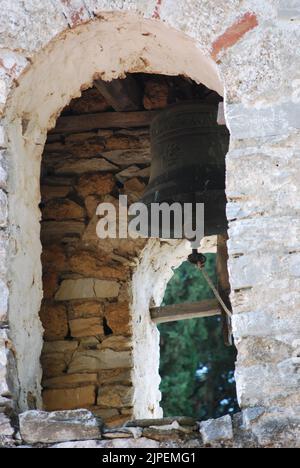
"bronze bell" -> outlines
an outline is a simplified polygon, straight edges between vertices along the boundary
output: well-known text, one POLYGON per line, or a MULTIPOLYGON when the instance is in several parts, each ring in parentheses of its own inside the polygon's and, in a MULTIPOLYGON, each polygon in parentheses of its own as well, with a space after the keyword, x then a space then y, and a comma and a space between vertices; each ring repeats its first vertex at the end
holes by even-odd
POLYGON ((193 103, 182 103, 171 106, 160 113, 154 120, 151 126, 151 147, 152 157, 150 181, 142 198, 141 202, 147 205, 149 213, 151 203, 204 203, 205 224, 204 229, 205 236, 215 235, 227 231, 225 183, 225 157, 228 151, 229 143, 229 133, 226 127, 217 125, 218 106, 199 102, 193 103))

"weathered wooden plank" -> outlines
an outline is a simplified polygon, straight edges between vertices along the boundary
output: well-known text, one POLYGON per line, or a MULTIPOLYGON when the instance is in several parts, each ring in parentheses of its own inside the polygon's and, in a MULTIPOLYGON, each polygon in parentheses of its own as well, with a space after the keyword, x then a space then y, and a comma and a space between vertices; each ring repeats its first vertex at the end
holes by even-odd
POLYGON ((169 306, 151 308, 150 311, 151 318, 154 323, 158 324, 190 319, 197 318, 201 318, 210 317, 214 316, 221 315, 221 309, 219 304, 217 300, 214 299, 210 300, 205 300, 200 302, 190 303, 177 304, 169 306))
POLYGON ((49 134, 60 134, 84 132, 101 129, 116 128, 125 128, 123 129, 131 128, 148 127, 156 116, 158 111, 142 111, 140 112, 108 112, 93 114, 88 114, 76 116, 66 116, 60 117, 57 121, 56 127, 49 134))
POLYGON ((142 93, 138 83, 135 78, 131 74, 125 79, 117 79, 107 82, 100 80, 96 80, 94 83, 95 86, 108 103, 112 106, 115 111, 121 112, 136 111, 142 109, 142 93))

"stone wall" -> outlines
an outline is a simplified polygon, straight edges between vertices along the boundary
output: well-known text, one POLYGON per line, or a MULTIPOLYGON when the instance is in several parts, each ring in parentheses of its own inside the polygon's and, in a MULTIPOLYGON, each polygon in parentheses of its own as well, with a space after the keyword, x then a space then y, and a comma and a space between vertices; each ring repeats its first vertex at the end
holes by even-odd
MULTIPOLYGON (((42 357, 43 378, 42 382, 44 408, 49 411, 66 409, 89 408, 108 423, 116 425, 133 417, 134 391, 132 384, 133 356, 131 305, 132 301, 131 282, 133 268, 145 244, 145 240, 98 239, 96 228, 99 218, 95 212, 100 202, 111 202, 117 208, 119 194, 127 194, 129 203, 137 201, 144 191, 149 174, 150 152, 149 129, 131 130, 101 130, 89 133, 57 134, 48 136, 42 162, 41 190, 42 194, 42 226, 41 235, 43 247, 42 259, 44 297, 40 315, 42 324, 45 330, 42 357)), ((101 99, 99 92, 90 100, 93 90, 86 92, 81 100, 74 101, 67 111, 80 112, 91 112, 92 103, 94 108, 101 99)))
MULTIPOLYGON (((40 368, 39 359, 42 343, 42 331, 38 316, 42 294, 39 233, 39 180, 40 160, 48 129, 54 126, 59 112, 84 89, 90 86, 96 76, 108 79, 124 76, 126 72, 142 72, 186 75, 225 95, 226 121, 231 133, 231 145, 227 160, 227 189, 228 199, 230 274, 234 312, 233 326, 240 357, 237 369, 237 386, 240 403, 261 445, 270 445, 274 440, 287 445, 293 437, 299 440, 297 429, 299 422, 299 252, 300 248, 298 227, 299 209, 299 8, 295 0, 232 0, 176 2, 172 0, 158 2, 89 0, 72 2, 54 0, 46 4, 33 0, 25 8, 22 1, 3 0, 1 17, 0 104, 2 118, 0 128, 1 169, 0 174, 1 276, 0 333, 0 386, 1 406, 7 413, 14 404, 26 410, 30 392, 40 407, 40 368)), ((0 416, 3 433, 10 431, 6 416, 0 416)))
MULTIPOLYGON (((38 411, 30 411, 20 415, 16 432, 12 435, 11 426, 0 417, 0 426, 4 435, 7 431, 7 436, 0 437, 0 447, 41 448, 59 448, 68 449, 77 448, 110 449, 134 449, 138 448, 151 449, 189 449, 226 448, 298 448, 300 428, 297 424, 291 425, 292 431, 288 430, 284 436, 278 434, 275 427, 269 423, 268 431, 265 431, 265 439, 261 438, 261 433, 257 430, 258 422, 264 415, 264 410, 255 407, 253 410, 237 414, 232 418, 228 415, 218 419, 199 422, 192 418, 182 417, 155 419, 132 420, 120 427, 108 428, 102 421, 87 410, 68 411, 47 413, 38 411), (271 433, 274 437, 270 438, 271 433)), ((201 456, 198 451, 197 456, 201 456)))

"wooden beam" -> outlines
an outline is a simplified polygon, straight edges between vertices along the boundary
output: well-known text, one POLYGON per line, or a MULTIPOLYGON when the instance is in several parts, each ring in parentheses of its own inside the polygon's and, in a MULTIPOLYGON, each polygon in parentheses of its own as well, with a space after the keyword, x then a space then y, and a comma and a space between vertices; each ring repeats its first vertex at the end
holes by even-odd
POLYGON ((214 316, 221 315, 221 311, 220 306, 217 300, 214 299, 210 300, 205 300, 200 302, 190 303, 177 304, 169 306, 151 308, 150 311, 151 318, 154 323, 158 324, 190 319, 197 318, 201 318, 210 317, 214 316))
POLYGON ((60 117, 57 121, 56 127, 49 133, 54 134, 58 134, 84 132, 101 129, 116 128, 128 128, 149 127, 153 120, 157 115, 157 111, 143 111, 139 112, 108 112, 93 114, 88 114, 76 116, 66 116, 60 117))
POLYGON ((110 82, 106 82, 101 80, 96 80, 94 83, 95 86, 108 103, 112 106, 114 110, 120 112, 137 111, 142 108, 142 93, 141 89, 136 80, 132 75, 128 75, 126 79, 115 79, 110 82))

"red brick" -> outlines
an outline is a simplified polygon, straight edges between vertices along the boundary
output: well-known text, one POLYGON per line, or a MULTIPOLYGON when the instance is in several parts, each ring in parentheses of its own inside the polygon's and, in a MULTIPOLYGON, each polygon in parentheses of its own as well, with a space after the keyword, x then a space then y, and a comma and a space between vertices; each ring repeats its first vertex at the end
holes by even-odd
POLYGON ((222 35, 213 43, 213 47, 211 55, 214 60, 217 60, 217 56, 221 51, 233 46, 248 32, 258 26, 258 21, 257 17, 254 13, 248 12, 234 24, 226 30, 224 34, 222 35))

